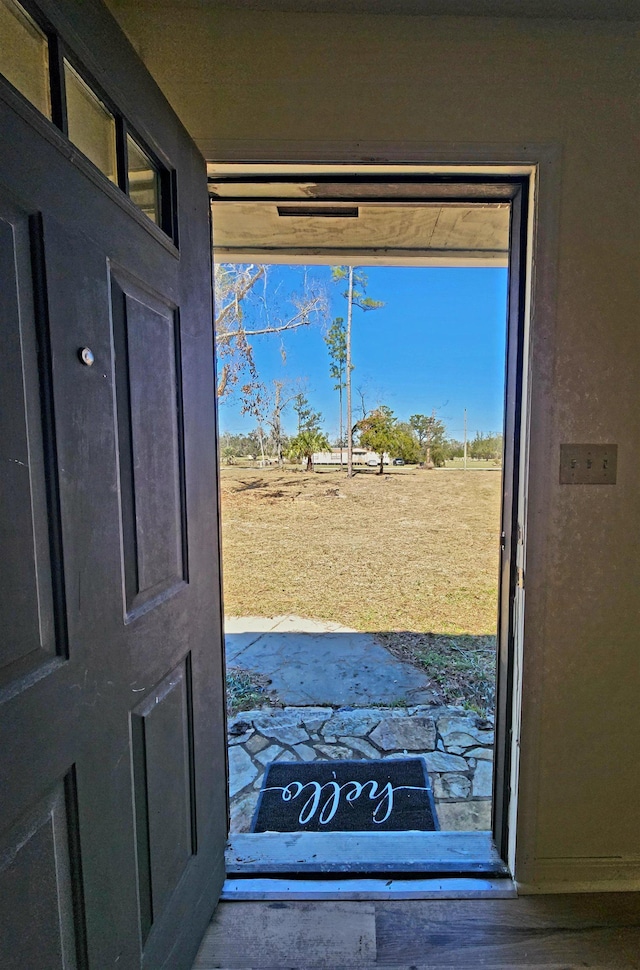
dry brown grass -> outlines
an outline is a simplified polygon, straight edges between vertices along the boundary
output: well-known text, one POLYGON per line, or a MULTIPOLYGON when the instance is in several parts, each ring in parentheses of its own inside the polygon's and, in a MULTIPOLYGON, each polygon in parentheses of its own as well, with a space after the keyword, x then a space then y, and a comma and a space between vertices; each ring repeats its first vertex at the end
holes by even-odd
POLYGON ((225 607, 227 615, 275 615, 293 613, 306 617, 331 619, 363 631, 405 631, 480 634, 494 634, 496 626, 501 475, 498 471, 421 470, 412 468, 394 468, 381 477, 373 471, 360 472, 350 481, 342 471, 333 469, 309 474, 296 469, 250 469, 224 465, 221 476, 225 607))

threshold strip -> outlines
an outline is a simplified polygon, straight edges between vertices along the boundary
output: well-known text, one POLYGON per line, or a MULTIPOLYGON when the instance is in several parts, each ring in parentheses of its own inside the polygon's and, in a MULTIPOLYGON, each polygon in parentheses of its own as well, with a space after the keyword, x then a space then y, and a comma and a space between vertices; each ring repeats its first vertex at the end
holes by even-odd
POLYGON ((515 898, 518 894, 511 878, 486 878, 404 879, 362 878, 308 879, 256 877, 232 877, 226 879, 222 889, 221 900, 226 901, 307 900, 385 900, 464 899, 483 898, 500 899, 515 898))
POLYGON ((411 875, 419 877, 472 877, 503 878, 511 874, 497 851, 490 832, 410 832, 339 832, 319 833, 307 832, 285 833, 236 834, 230 836, 226 853, 226 869, 228 876, 277 876, 318 878, 332 876, 358 875, 367 877, 384 875, 388 878, 401 878, 411 875))

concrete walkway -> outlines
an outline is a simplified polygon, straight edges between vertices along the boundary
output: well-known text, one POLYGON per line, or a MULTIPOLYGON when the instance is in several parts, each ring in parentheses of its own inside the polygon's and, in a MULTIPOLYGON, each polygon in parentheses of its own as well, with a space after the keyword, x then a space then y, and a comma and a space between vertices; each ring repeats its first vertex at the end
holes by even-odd
POLYGON ((425 674, 394 657, 372 637, 333 623, 288 616, 271 618, 233 618, 226 621, 227 666, 243 668, 269 677, 278 704, 238 713, 228 721, 231 832, 248 832, 267 764, 276 761, 309 761, 339 759, 380 759, 413 756, 424 756, 432 783, 442 830, 482 830, 490 828, 493 748, 493 720, 456 707, 441 705, 425 674))
POLYGON ((226 656, 228 666, 236 666, 270 676, 272 689, 283 704, 297 706, 318 705, 422 704, 436 702, 436 694, 431 690, 427 676, 411 665, 397 660, 370 634, 362 633, 329 621, 310 620, 290 615, 272 618, 250 617, 227 619, 225 626, 226 656))

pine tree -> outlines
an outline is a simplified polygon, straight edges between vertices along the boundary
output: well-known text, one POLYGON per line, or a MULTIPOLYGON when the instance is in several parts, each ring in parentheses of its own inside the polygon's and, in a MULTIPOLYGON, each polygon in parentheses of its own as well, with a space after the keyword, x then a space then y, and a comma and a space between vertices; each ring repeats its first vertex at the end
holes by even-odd
POLYGON ((347 301, 347 322, 345 336, 346 345, 345 364, 346 407, 347 413, 346 421, 347 425, 347 475, 352 478, 353 472, 352 456, 353 440, 353 431, 351 389, 351 372, 353 368, 351 360, 351 339, 353 306, 359 307, 365 312, 383 307, 384 303, 365 296, 368 280, 365 274, 352 266, 337 266, 332 268, 332 277, 335 282, 347 281, 347 288, 343 295, 347 301))
POLYGON ((341 468, 343 463, 343 456, 342 447, 344 432, 343 391, 345 387, 345 376, 347 352, 346 329, 343 317, 336 317, 325 338, 331 362, 329 370, 331 378, 335 381, 334 388, 339 393, 339 428, 340 460, 341 468))

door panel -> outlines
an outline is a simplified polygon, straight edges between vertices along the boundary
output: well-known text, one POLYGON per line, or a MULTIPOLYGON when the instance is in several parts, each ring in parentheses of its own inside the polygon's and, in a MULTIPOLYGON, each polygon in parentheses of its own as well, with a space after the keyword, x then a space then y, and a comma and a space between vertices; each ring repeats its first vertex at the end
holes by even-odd
MULTIPOLYGON (((108 39, 113 57, 124 57, 139 93, 149 91, 159 150, 175 169, 180 250, 81 158, 49 123, 35 116, 0 79, 0 125, 6 136, 0 161, 1 491, 0 520, 4 550, 0 627, 0 951, 1 967, 179 970, 190 966, 224 878, 226 799, 215 411, 208 205, 205 166, 167 106, 160 107, 151 82, 129 48, 113 34, 100 5, 62 4, 81 30, 98 29, 101 50, 108 39), (82 363, 81 349, 90 348, 94 365, 82 363)), ((138 130, 144 130, 146 95, 136 105, 138 130)), ((47 12, 55 22, 58 5, 46 1, 47 12)))
POLYGON ((179 318, 177 308, 141 290, 115 270, 111 275, 113 333, 116 352, 116 388, 118 411, 118 443, 122 497, 123 542, 127 618, 151 607, 158 597, 165 597, 187 580, 186 515, 184 496, 183 416, 181 379, 179 318))
POLYGON ((18 686, 25 671, 33 671, 65 649, 64 643, 55 643, 51 566, 47 524, 47 503, 44 477, 41 414, 41 396, 34 319, 28 214, 4 199, 0 203, 0 310, 2 327, 0 334, 0 460, 5 471, 0 480, 0 506, 3 510, 0 540, 4 553, 0 560, 0 613, 5 623, 0 647, 0 685, 7 691, 14 680, 18 686))
POLYGON ((34 499, 30 477, 29 446, 26 412, 24 406, 25 386, 21 337, 19 295, 22 283, 28 288, 29 273, 23 258, 19 273, 17 265, 18 256, 14 232, 24 235, 27 220, 24 214, 13 224, 9 215, 0 216, 0 274, 5 284, 0 292, 0 314, 5 323, 0 339, 0 364, 2 371, 0 382, 0 460, 9 466, 1 484, 0 502, 9 514, 3 518, 2 549, 15 549, 26 540, 29 544, 29 555, 17 558, 15 563, 3 556, 0 561, 0 608, 7 619, 1 661, 3 669, 23 659, 39 647, 52 648, 50 637, 41 638, 37 567, 37 542, 33 524, 34 499))
POLYGON ((141 908, 141 930, 144 939, 163 911, 167 901, 178 883, 196 849, 197 823, 195 809, 192 746, 193 742, 190 661, 188 657, 159 685, 132 714, 132 735, 135 772, 135 799, 137 830, 137 845, 141 908), (173 780, 171 786, 167 786, 167 776, 173 780))
POLYGON ((77 961, 83 959, 83 939, 78 939, 74 925, 74 871, 77 860, 72 858, 73 849, 66 802, 70 788, 70 779, 65 779, 7 834, 5 844, 1 846, 0 899, 11 901, 11 905, 0 909, 0 939, 4 940, 3 970, 22 970, 27 967, 73 970, 83 964, 77 961), (28 934, 21 922, 28 911, 32 920, 28 934))

